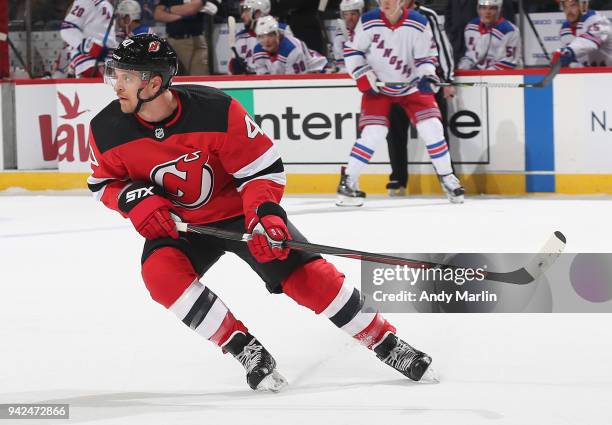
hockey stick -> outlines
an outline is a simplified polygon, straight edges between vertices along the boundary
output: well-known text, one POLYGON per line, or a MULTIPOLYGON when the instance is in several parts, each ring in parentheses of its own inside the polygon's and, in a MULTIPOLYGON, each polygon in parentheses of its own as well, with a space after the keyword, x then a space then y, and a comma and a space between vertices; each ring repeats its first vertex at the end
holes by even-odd
MULTIPOLYGON (((526 19, 537 40, 542 51, 547 60, 551 63, 551 58, 545 46, 539 33, 536 28, 532 19, 531 18, 529 13, 525 11, 524 6, 524 2, 519 0, 518 4, 519 8, 519 14, 522 18, 524 16, 526 19)), ((524 49, 524 43, 523 46, 524 49)))
POLYGON ((320 31, 322 36, 323 42, 323 48, 321 54, 326 57, 329 58, 331 43, 327 30, 325 26, 325 20, 323 14, 327 7, 328 0, 320 0, 319 2, 317 14, 316 15, 320 31))
MULTIPOLYGON (((306 252, 331 255, 371 262, 393 265, 405 266, 416 269, 420 268, 425 269, 435 268, 448 269, 462 269, 462 267, 419 260, 406 259, 399 257, 341 248, 291 240, 284 240, 279 246, 306 252)), ((485 279, 491 281, 521 285, 530 283, 538 278, 553 264, 564 249, 566 242, 565 236, 557 230, 551 237, 542 250, 526 266, 510 272, 498 272, 484 271, 485 279)), ((252 238, 252 234, 245 234, 199 225, 176 222, 178 231, 196 233, 229 240, 247 242, 252 238)))
POLYGON ((241 60, 241 59, 236 49, 236 19, 232 16, 228 16, 228 42, 230 49, 234 55, 237 60, 241 60))
POLYGON ((7 41, 10 47, 17 58, 19 62, 20 62, 29 78, 32 79, 32 74, 31 74, 29 69, 23 58, 10 38, 7 35, 7 41))
MULTIPOLYGON (((234 59, 241 64, 245 71, 244 71, 247 75, 249 72, 248 65, 244 59, 240 57, 236 48, 236 19, 232 16, 228 16, 228 44, 234 56, 234 59)), ((229 61, 228 63, 228 69, 229 67, 229 61)))
MULTIPOLYGON (((102 52, 106 51, 105 50, 109 35, 115 19, 115 14, 114 5, 111 1, 110 3, 113 7, 113 13, 110 20, 105 33, 102 44, 102 52)), ((98 68, 100 60, 100 57, 97 57, 94 64, 94 69, 95 75, 99 74, 98 73, 98 68)))
MULTIPOLYGON (((561 64, 559 60, 558 62, 554 63, 542 80, 534 83, 505 83, 483 82, 446 82, 432 83, 437 86, 442 87, 446 86, 463 87, 503 88, 543 88, 550 84, 551 82, 559 72, 561 68, 561 64)), ((379 82, 376 83, 377 87, 403 87, 413 85, 413 83, 407 82, 379 82)))

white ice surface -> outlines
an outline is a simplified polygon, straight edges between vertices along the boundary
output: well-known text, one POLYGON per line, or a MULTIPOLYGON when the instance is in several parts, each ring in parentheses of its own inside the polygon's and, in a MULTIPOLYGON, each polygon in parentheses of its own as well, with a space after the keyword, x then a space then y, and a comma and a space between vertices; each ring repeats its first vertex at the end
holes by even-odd
MULTIPOLYGON (((247 388, 243 371, 236 361, 193 333, 162 307, 151 300, 141 280, 139 267, 142 240, 126 221, 86 196, 16 196, 9 194, 0 198, 0 403, 23 402, 70 403, 71 423, 172 425, 185 424, 436 424, 612 424, 612 314, 497 314, 467 315, 403 314, 387 315, 408 342, 432 354, 441 384, 414 384, 381 363, 323 318, 316 316, 282 295, 269 295, 254 273, 231 254, 223 257, 203 279, 272 351, 291 386, 279 394, 257 394, 247 388)), ((379 252, 528 252, 538 250, 553 230, 562 230, 568 238, 567 252, 609 252, 612 247, 612 201, 606 198, 469 198, 464 206, 451 205, 439 198, 371 199, 363 209, 340 209, 332 206, 332 198, 315 197, 288 198, 283 202, 295 224, 314 242, 379 252)), ((356 260, 333 260, 351 282, 358 284, 359 264, 356 260)), ((0 420, 0 424, 58 424, 65 421, 20 421, 0 420)))

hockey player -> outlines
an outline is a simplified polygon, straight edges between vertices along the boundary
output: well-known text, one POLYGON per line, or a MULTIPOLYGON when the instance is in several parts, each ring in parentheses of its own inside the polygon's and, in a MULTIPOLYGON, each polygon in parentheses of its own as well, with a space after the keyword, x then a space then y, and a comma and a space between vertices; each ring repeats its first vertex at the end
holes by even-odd
POLYGON ((459 61, 458 68, 462 69, 497 70, 514 69, 520 66, 520 35, 519 30, 515 25, 503 18, 501 14, 503 0, 478 0, 478 17, 469 22, 465 29, 466 52, 464 57, 459 61))
MULTIPOLYGON (((408 135, 409 121, 400 105, 394 105, 391 109, 389 118, 390 122, 389 131, 387 138, 387 143, 391 168, 391 173, 389 177, 389 181, 386 186, 389 196, 405 196, 408 183, 408 135)), ((438 59, 437 74, 443 82, 452 83, 454 76, 454 64, 452 47, 440 23, 440 19, 435 11, 423 6, 420 1, 406 0, 408 8, 416 10, 428 20, 436 47, 438 59)), ((455 97, 456 89, 452 86, 445 86, 435 94, 436 101, 441 112, 445 137, 448 141, 448 99, 455 97)))
POLYGON ((112 27, 114 10, 112 4, 107 0, 75 0, 69 10, 62 24, 60 33, 63 40, 73 48, 73 53, 71 61, 71 65, 77 77, 93 77, 101 75, 99 68, 103 65, 110 50, 116 47, 115 31, 112 27))
POLYGON ((148 33, 152 32, 149 26, 141 23, 142 10, 140 4, 135 0, 123 0, 117 5, 116 12, 117 19, 116 26, 117 32, 116 34, 117 42, 121 42, 126 38, 133 35, 148 33))
POLYGON ((340 4, 340 13, 344 28, 339 28, 333 40, 333 50, 335 62, 338 72, 346 72, 346 68, 344 58, 344 44, 348 41, 352 41, 355 32, 355 28, 362 14, 364 7, 364 0, 342 0, 340 4))
POLYGON ((435 45, 427 19, 416 11, 406 9, 404 0, 379 0, 380 7, 364 14, 356 28, 353 41, 347 42, 344 52, 347 69, 356 81, 358 89, 362 92, 361 113, 359 124, 362 136, 353 146, 347 166, 342 168, 337 201, 338 206, 362 206, 366 194, 359 190, 358 178, 364 168, 368 164, 378 145, 385 140, 388 132, 390 107, 394 103, 400 104, 416 127, 421 138, 425 143, 434 168, 439 178, 442 187, 452 203, 463 203, 464 191, 457 177, 453 174, 447 142, 444 137, 440 111, 434 97, 436 89, 435 83, 440 81, 436 74, 437 56, 435 45), (378 87, 377 82, 399 82, 408 84, 400 86, 388 86, 378 87))
MULTIPOLYGON (((253 63, 253 51, 257 43, 257 38, 255 32, 255 23, 258 18, 269 15, 271 9, 270 0, 244 0, 241 5, 241 19, 244 24, 244 29, 240 31, 236 35, 236 49, 240 58, 233 57, 228 64, 228 68, 231 74, 238 75, 236 74, 255 73, 255 69, 253 63)), ((289 26, 284 23, 278 22, 279 30, 284 34, 293 35, 289 26)))
POLYGON ((118 98, 92 119, 90 134, 92 175, 87 179, 90 189, 101 202, 130 220, 138 232, 146 238, 142 256, 142 276, 152 298, 170 310, 183 322, 197 333, 233 355, 246 369, 248 385, 253 389, 277 391, 287 383, 277 370, 274 358, 207 285, 205 273, 226 251, 236 254, 258 274, 272 293, 285 293, 299 304, 327 317, 337 326, 375 352, 378 358, 413 380, 420 380, 432 361, 429 356, 411 347, 396 336, 394 327, 378 313, 361 312, 361 294, 344 280, 344 275, 320 256, 279 247, 278 243, 286 239, 305 240, 280 205, 286 179, 282 161, 272 142, 236 100, 214 88, 188 85, 169 87, 178 65, 176 54, 165 40, 153 34, 142 34, 124 40, 106 64, 105 81, 112 84, 118 98), (190 233, 178 234, 172 216, 186 221, 254 235, 247 244, 190 233))
POLYGON ((254 49, 253 62, 257 74, 296 74, 325 72, 328 63, 327 59, 315 51, 309 49, 304 42, 292 36, 282 33, 275 18, 270 15, 257 19, 255 29, 258 42, 254 49))
POLYGON ((577 66, 612 66, 612 25, 609 19, 595 11, 589 9, 589 0, 560 0, 560 6, 567 18, 562 25, 560 32, 561 40, 563 47, 553 55, 553 62, 560 60, 563 66, 569 66, 573 64, 577 66))

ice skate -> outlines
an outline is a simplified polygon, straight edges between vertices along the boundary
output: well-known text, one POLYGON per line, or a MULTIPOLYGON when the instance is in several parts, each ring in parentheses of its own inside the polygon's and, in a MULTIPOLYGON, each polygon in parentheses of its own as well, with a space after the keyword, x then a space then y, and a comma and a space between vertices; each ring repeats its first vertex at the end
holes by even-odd
POLYGON ((263 391, 279 392, 288 384, 287 380, 276 370, 276 363, 273 357, 257 339, 248 333, 236 332, 222 348, 233 355, 243 366, 247 372, 246 376, 248 385, 254 390, 263 391))
POLYGON ((459 204, 464 202, 464 194, 465 192, 459 180, 453 173, 442 176, 439 176, 441 186, 446 194, 450 202, 459 204))
POLYGON ((350 181, 349 177, 346 173, 346 167, 342 166, 341 169, 341 175, 340 182, 338 186, 337 193, 338 194, 336 204, 338 206, 362 206, 364 202, 366 196, 365 192, 359 190, 356 184, 351 182, 350 181))
MULTIPOLYGON (((415 349, 392 333, 388 331, 382 340, 372 348, 379 359, 384 363, 390 366, 412 380, 416 381, 420 381, 427 371, 432 361, 431 357, 424 353, 415 349)), ((427 380, 436 380, 433 377, 427 380)))
POLYGON ((394 180, 392 180, 387 183, 386 188, 390 197, 406 196, 406 187, 399 184, 399 182, 394 180))

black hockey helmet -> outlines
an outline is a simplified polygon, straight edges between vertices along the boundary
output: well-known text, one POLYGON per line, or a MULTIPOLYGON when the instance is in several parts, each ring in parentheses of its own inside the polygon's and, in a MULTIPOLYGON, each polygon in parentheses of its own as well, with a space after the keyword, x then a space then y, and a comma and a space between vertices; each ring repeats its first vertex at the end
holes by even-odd
POLYGON ((177 74, 178 66, 178 61, 176 53, 166 40, 154 34, 139 34, 125 39, 114 51, 111 59, 107 61, 105 76, 110 77, 114 75, 114 70, 118 69, 138 71, 142 72, 141 77, 142 80, 148 80, 155 75, 160 75, 163 81, 162 85, 163 89, 167 89, 170 85, 172 77, 177 74))

